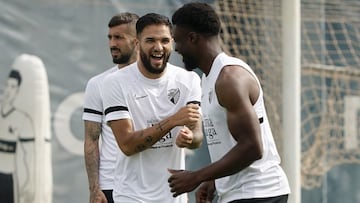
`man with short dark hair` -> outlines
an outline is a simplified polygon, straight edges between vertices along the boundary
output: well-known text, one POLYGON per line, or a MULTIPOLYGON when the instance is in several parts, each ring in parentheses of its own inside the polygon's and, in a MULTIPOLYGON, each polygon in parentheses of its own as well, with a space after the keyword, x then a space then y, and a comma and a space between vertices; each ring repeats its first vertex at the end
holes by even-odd
POLYGON ((109 30, 108 35, 108 40, 113 62, 116 66, 102 73, 91 78, 87 84, 85 94, 83 118, 85 127, 85 138, 84 147, 85 161, 89 183, 90 197, 90 203, 101 203, 106 202, 113 203, 112 193, 114 186, 114 173, 117 154, 119 151, 113 134, 111 130, 104 121, 103 108, 103 103, 101 98, 100 85, 105 77, 109 74, 116 71, 125 66, 135 62, 137 57, 136 44, 136 35, 135 24, 139 17, 133 13, 126 12, 113 16, 108 23, 109 30), (100 150, 99 148, 99 140, 100 134, 102 139, 100 150))
POLYGON ((150 13, 139 18, 136 25, 139 54, 138 61, 106 77, 102 89, 106 121, 114 133, 122 155, 127 156, 117 163, 115 181, 116 185, 113 196, 116 203, 132 202, 155 203, 187 203, 187 195, 182 195, 174 198, 168 189, 167 183, 168 173, 167 168, 185 168, 185 147, 191 149, 199 147, 203 138, 201 126, 200 103, 201 89, 199 76, 195 73, 173 65, 168 62, 172 49, 171 23, 166 16, 150 13))
POLYGON ((181 7, 173 14, 172 19, 174 30, 175 50, 182 55, 185 66, 188 70, 198 68, 204 73, 202 77, 202 110, 204 130, 212 163, 196 171, 170 170, 173 174, 168 180, 171 191, 175 197, 185 192, 192 191, 202 183, 196 193, 196 199, 198 203, 212 201, 216 187, 220 203, 251 203, 286 203, 290 191, 287 178, 280 165, 280 158, 277 151, 266 113, 263 97, 263 92, 259 80, 251 68, 240 59, 229 56, 222 51, 219 39, 220 28, 220 20, 213 8, 209 5, 204 3, 189 3, 181 7))

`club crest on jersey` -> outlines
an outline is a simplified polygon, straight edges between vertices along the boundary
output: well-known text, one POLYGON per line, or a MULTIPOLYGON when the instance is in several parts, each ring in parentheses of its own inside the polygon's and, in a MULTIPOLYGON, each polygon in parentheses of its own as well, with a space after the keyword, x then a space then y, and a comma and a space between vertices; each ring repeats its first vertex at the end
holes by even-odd
POLYGON ((170 89, 168 92, 168 98, 173 104, 177 104, 178 101, 180 97, 180 89, 178 88, 174 88, 176 89, 170 89))

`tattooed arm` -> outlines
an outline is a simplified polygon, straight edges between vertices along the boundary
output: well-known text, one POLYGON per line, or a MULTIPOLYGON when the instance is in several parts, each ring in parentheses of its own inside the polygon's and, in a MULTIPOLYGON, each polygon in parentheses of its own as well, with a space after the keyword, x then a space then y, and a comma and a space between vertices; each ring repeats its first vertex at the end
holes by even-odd
POLYGON ((102 192, 99 185, 99 164, 100 160, 99 151, 99 139, 101 132, 102 128, 101 127, 101 123, 89 121, 84 120, 85 130, 84 153, 85 158, 85 162, 88 178, 90 194, 90 202, 96 202, 95 200, 106 200, 105 196, 102 192))
POLYGON ((145 150, 153 145, 165 135, 173 128, 177 126, 193 126, 197 124, 200 118, 200 114, 198 110, 200 106, 193 104, 189 104, 181 109, 173 115, 161 121, 155 125, 151 127, 137 131, 134 131, 131 119, 124 119, 109 121, 108 123, 112 130, 115 136, 118 145, 125 155, 130 156, 137 153, 145 150))

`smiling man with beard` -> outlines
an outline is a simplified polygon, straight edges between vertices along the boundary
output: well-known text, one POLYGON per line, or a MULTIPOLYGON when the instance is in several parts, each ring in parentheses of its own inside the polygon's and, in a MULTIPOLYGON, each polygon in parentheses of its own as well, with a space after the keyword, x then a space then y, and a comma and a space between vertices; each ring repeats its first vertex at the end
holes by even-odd
POLYGON ((187 203, 187 195, 182 195, 174 198, 168 189, 167 180, 169 174, 167 168, 176 168, 185 169, 185 147, 191 149, 199 147, 203 138, 201 126, 200 103, 201 97, 200 78, 196 73, 187 71, 168 62, 172 49, 173 42, 171 30, 172 26, 169 20, 166 16, 150 13, 141 17, 137 22, 136 26, 139 55, 138 61, 106 77, 102 87, 102 96, 104 104, 105 120, 111 128, 114 134, 120 150, 118 157, 126 157, 118 161, 115 174, 115 186, 113 197, 115 202, 178 203, 187 203))

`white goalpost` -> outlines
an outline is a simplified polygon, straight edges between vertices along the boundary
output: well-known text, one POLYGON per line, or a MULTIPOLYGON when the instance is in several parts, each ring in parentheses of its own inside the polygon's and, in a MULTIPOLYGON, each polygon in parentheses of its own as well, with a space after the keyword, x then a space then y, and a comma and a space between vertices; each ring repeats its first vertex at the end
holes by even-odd
POLYGON ((301 167, 301 119, 301 71, 301 29, 300 31, 301 19, 300 0, 282 0, 282 61, 283 59, 282 66, 282 89, 283 95, 282 99, 283 107, 282 111, 283 121, 283 139, 282 164, 287 175, 291 190, 291 194, 289 197, 289 203, 301 203, 301 175, 300 171, 301 167))

